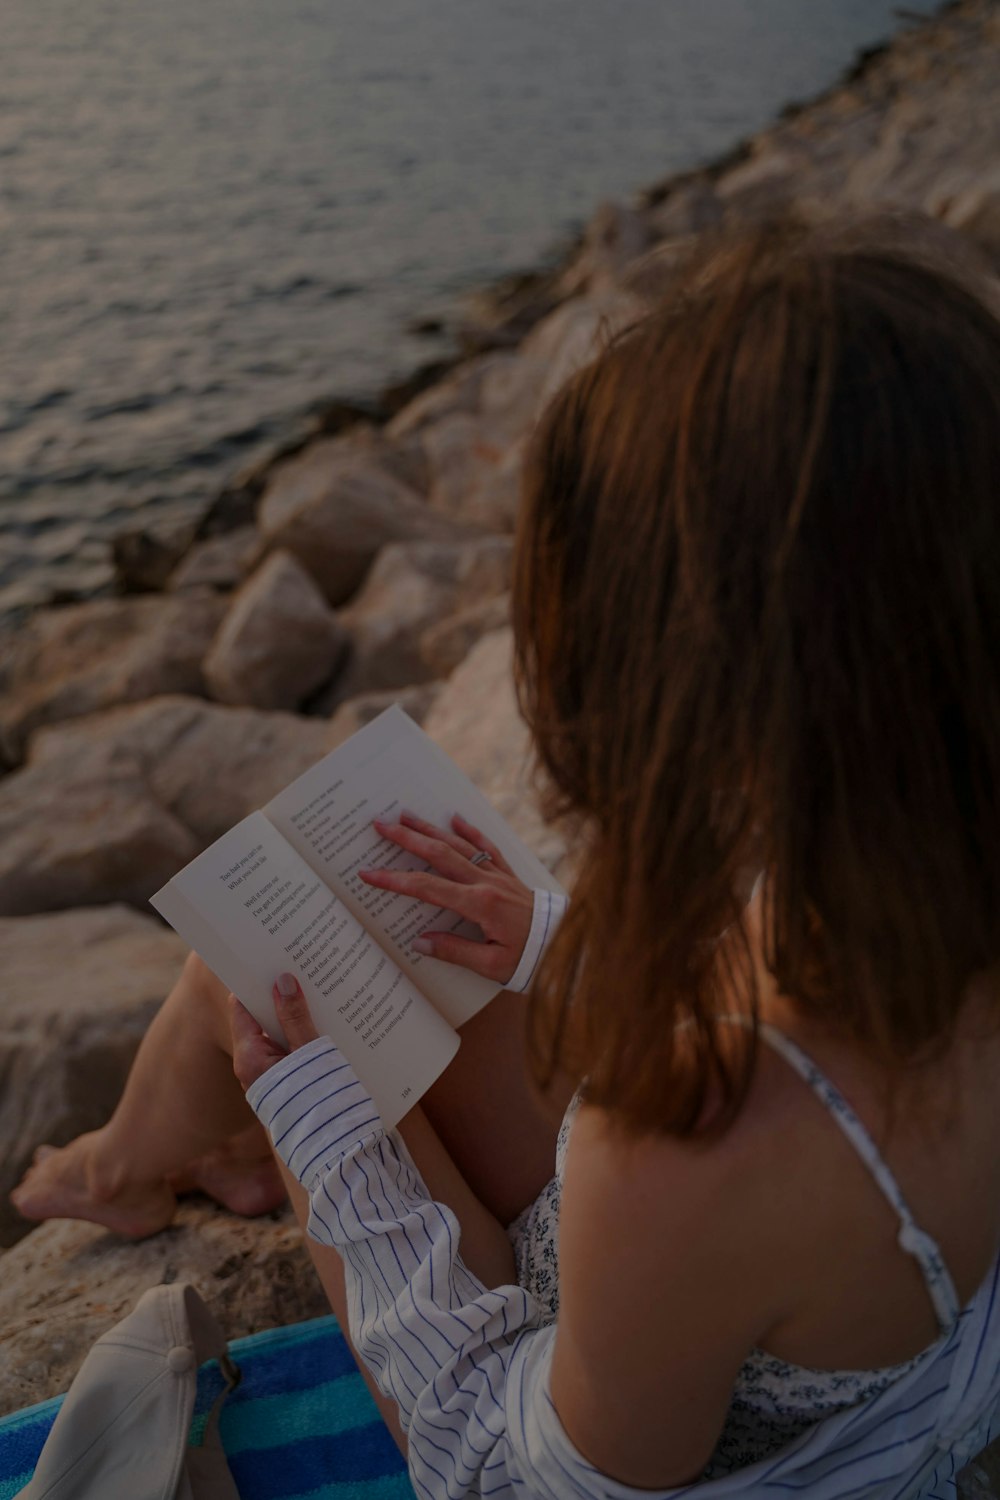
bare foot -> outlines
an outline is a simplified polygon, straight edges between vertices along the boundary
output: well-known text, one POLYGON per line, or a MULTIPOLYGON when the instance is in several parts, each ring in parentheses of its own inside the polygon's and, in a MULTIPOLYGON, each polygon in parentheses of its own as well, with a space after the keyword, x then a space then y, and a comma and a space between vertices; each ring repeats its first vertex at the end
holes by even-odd
POLYGON ((259 1125, 251 1128, 195 1161, 183 1172, 171 1175, 168 1183, 175 1193, 202 1192, 233 1212, 246 1217, 258 1216, 282 1205, 288 1197, 279 1171, 259 1125))
POLYGON ((166 1182, 124 1187, 113 1182, 99 1170, 96 1150, 102 1133, 92 1132, 80 1136, 64 1148, 40 1147, 35 1153, 33 1163, 10 1198, 17 1211, 27 1219, 71 1218, 94 1222, 126 1237, 138 1239, 154 1234, 168 1225, 174 1217, 177 1198, 166 1182))

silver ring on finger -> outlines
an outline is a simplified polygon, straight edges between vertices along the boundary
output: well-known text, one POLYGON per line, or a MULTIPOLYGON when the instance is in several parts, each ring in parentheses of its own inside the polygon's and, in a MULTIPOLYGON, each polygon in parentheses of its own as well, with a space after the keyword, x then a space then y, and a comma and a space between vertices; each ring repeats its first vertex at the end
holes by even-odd
POLYGON ((478 866, 492 861, 492 857, 489 852, 482 850, 478 850, 469 860, 470 864, 478 866))

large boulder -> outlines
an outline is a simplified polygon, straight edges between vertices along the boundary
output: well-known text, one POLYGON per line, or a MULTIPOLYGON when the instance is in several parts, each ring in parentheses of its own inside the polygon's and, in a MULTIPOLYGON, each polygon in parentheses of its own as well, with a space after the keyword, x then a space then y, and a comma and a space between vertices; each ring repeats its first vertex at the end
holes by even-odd
POLYGON ((249 524, 238 527, 231 531, 197 541, 189 549, 169 576, 167 587, 172 592, 187 592, 209 588, 224 591, 233 590, 250 572, 260 552, 261 538, 255 526, 249 524))
POLYGON ((199 852, 200 844, 180 821, 157 801, 138 772, 125 766, 109 774, 107 767, 80 767, 69 758, 59 765, 27 766, 0 781, 0 916, 20 915, 103 901, 122 901, 143 906, 156 889, 199 852))
POLYGON ((387 439, 392 442, 418 437, 425 428, 457 413, 478 412, 485 378, 517 359, 510 351, 492 351, 464 361, 451 374, 422 392, 398 412, 385 429, 387 439))
POLYGON ((510 622, 510 594, 505 593, 477 601, 424 629, 419 642, 419 651, 427 669, 433 678, 446 678, 468 655, 481 636, 500 629, 510 622))
POLYGON ((0 781, 0 914, 11 915, 119 900, 144 908, 153 892, 211 841, 269 799, 331 748, 330 730, 324 722, 283 713, 224 707, 188 697, 164 697, 38 731, 31 743, 28 765, 0 781))
POLYGON ((958 229, 1000 265, 1000 168, 990 176, 982 178, 973 186, 960 193, 947 206, 943 214, 945 222, 958 229))
POLYGON ((565 831, 544 821, 539 810, 539 776, 527 729, 518 712, 512 678, 512 633, 507 627, 482 637, 440 692, 424 725, 425 731, 455 760, 531 849, 564 881, 569 873, 569 860, 565 831))
POLYGON ((371 692, 359 694, 340 704, 329 720, 329 731, 331 747, 338 745, 362 728, 373 719, 392 706, 400 706, 417 725, 423 724, 441 688, 441 683, 431 681, 397 689, 371 692))
POLYGON ((340 438, 314 443, 301 454, 277 467, 262 498, 259 514, 260 529, 269 547, 289 550, 313 576, 331 605, 343 604, 358 590, 379 550, 390 542, 416 539, 451 541, 469 535, 469 528, 429 509, 416 489, 391 470, 381 453, 340 438))
POLYGON ((560 278, 558 288, 561 295, 569 297, 585 290, 595 291, 607 288, 619 280, 626 267, 648 248, 656 232, 649 214, 623 204, 609 201, 599 207, 585 228, 582 245, 570 265, 560 278))
POLYGON ((165 693, 203 693, 202 661, 225 610, 225 602, 207 591, 180 597, 161 596, 97 600, 36 613, 21 630, 5 675, 0 730, 11 754, 18 757, 29 732, 37 727, 165 693))
POLYGON ((398 688, 433 677, 420 651, 420 635, 430 625, 474 600, 492 597, 508 589, 513 545, 508 537, 488 536, 469 542, 444 544, 429 542, 400 543, 384 548, 359 596, 339 614, 353 642, 346 667, 334 685, 331 706, 356 693, 398 688))
POLYGON ((156 1009, 177 978, 187 950, 182 940, 157 920, 118 905, 0 920, 0 970, 3 974, 4 1000, 0 1023, 0 1244, 11 1244, 31 1228, 10 1205, 7 1197, 40 1143, 62 1144, 104 1123, 115 1106, 137 1045, 156 1009))
POLYGON ((153 796, 200 839, 212 840, 265 802, 330 749, 329 728, 321 721, 292 714, 223 706, 178 695, 163 697, 42 731, 31 743, 29 768, 44 769, 56 780, 69 773, 71 766, 116 778, 130 767, 144 778, 153 796))
POLYGON ((4 1256, 0 1303, 3 1344, 0 1353, 0 1414, 49 1398, 67 1389, 93 1342, 131 1310, 147 1288, 166 1282, 189 1281, 202 1294, 229 1339, 327 1314, 331 1311, 290 1209, 250 1220, 238 1218, 198 1198, 183 1203, 173 1226, 141 1243, 128 1242, 91 1224, 55 1220, 40 1226, 4 1256))
POLYGON ((516 358, 489 372, 483 382, 481 408, 485 416, 504 424, 511 432, 528 434, 554 393, 579 369, 599 354, 613 334, 642 314, 645 306, 629 292, 603 290, 597 293, 568 300, 549 315, 527 336, 516 358))
POLYGON ((310 575, 288 552, 274 552, 235 594, 204 662, 204 677, 213 696, 225 703, 268 709, 293 709, 335 674, 348 647, 348 635, 310 575))
POLYGON ((127 593, 154 592, 164 588, 169 575, 192 543, 197 523, 192 520, 156 527, 144 525, 118 532, 113 538, 111 547, 116 577, 120 591, 127 593))
POLYGON ((698 177, 671 187, 650 211, 650 221, 657 239, 667 241, 687 238, 716 227, 722 222, 723 210, 711 182, 704 177, 698 177))
POLYGON ((494 532, 511 532, 514 527, 518 508, 524 441, 518 427, 505 413, 484 415, 457 411, 426 427, 422 436, 430 471, 429 503, 432 508, 494 532))

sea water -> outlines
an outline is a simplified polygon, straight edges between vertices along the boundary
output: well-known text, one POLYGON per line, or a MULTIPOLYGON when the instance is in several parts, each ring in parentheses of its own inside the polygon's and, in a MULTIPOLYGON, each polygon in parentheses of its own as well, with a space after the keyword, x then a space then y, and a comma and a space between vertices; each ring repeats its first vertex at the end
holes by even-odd
POLYGON ((830 84, 858 48, 886 37, 898 23, 891 0, 2 0, 0 37, 0 607, 98 588, 108 580, 108 536, 127 525, 193 513, 241 461, 281 435, 324 397, 368 394, 437 351, 405 331, 414 317, 451 308, 467 290, 505 272, 542 263, 605 197, 625 198, 642 185, 711 157, 768 120, 782 104, 830 84))

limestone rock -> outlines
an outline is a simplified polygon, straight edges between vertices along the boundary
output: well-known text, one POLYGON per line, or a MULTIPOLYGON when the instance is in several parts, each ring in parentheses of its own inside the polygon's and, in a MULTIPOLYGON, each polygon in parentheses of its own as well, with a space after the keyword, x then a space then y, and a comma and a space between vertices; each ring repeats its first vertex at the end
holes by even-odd
POLYGON ((262 499, 259 516, 261 530, 270 547, 288 549, 312 575, 332 605, 342 604, 357 591, 378 551, 391 541, 420 539, 449 541, 469 534, 469 528, 427 509, 418 492, 363 448, 342 438, 316 443, 300 455, 277 468, 262 499))
POLYGON ((512 634, 507 628, 484 635, 443 687, 425 723, 425 731, 457 762, 534 852, 564 881, 567 877, 569 860, 565 832, 543 821, 538 806, 538 775, 532 754, 529 735, 517 709, 512 680, 512 634))
POLYGON ((722 222, 723 210, 711 184, 703 179, 696 179, 670 191, 651 211, 650 218, 657 238, 666 241, 687 238, 716 227, 722 222))
POLYGON ((76 720, 38 732, 32 741, 28 765, 0 781, 0 915, 16 915, 108 901, 124 901, 144 909, 152 893, 212 840, 269 799, 332 747, 326 723, 283 713, 224 707, 185 697, 165 697, 76 720))
MULTIPOLYGON (((378 465, 420 496, 426 494, 428 479, 425 456, 416 434, 406 432, 389 434, 386 429, 374 425, 355 429, 342 438, 346 449, 351 448, 356 455, 365 454, 371 463, 378 465)), ((436 383, 426 387, 426 395, 438 388, 436 383)))
POLYGON ((465 361, 449 376, 428 388, 398 412, 386 428, 386 436, 392 442, 419 436, 426 427, 456 413, 472 413, 478 410, 484 382, 487 376, 508 365, 517 357, 508 351, 492 351, 465 361))
POLYGON ((219 701, 268 709, 293 709, 336 673, 348 645, 348 635, 309 574, 288 552, 274 552, 237 592, 204 661, 203 670, 210 691, 219 701))
POLYGON ((187 522, 164 527, 136 527, 117 533, 112 541, 112 555, 119 586, 126 592, 156 591, 163 588, 171 572, 190 545, 194 535, 196 522, 187 522))
POLYGON ((958 229, 1000 264, 1000 171, 990 180, 983 181, 962 193, 949 205, 944 215, 945 222, 958 229))
POLYGON ((499 463, 481 472, 462 505, 462 517, 494 532, 512 534, 516 529, 523 488, 523 473, 527 439, 526 435, 509 443, 499 463))
POLYGON ((459 545, 424 542, 401 543, 386 547, 380 555, 362 592, 339 616, 352 637, 351 654, 343 674, 334 685, 334 703, 359 692, 400 687, 429 678, 429 672, 420 651, 420 634, 427 626, 473 600, 501 593, 508 587, 512 548, 510 538, 490 536, 459 545))
POLYGON ((104 901, 123 901, 143 906, 153 892, 198 852, 200 846, 187 828, 154 799, 139 773, 124 767, 110 775, 106 766, 83 768, 68 760, 57 766, 27 766, 0 781, 0 916, 20 915, 104 901))
POLYGON ((338 707, 329 722, 330 749, 340 744, 389 707, 398 705, 419 725, 423 724, 440 690, 441 684, 437 682, 427 682, 403 688, 360 694, 345 701, 338 707))
POLYGON ((803 161, 789 149, 772 149, 752 151, 746 159, 722 174, 715 185, 715 191, 724 206, 747 215, 764 213, 791 201, 795 196, 798 185, 798 171, 803 161))
POLYGON ((525 340, 516 358, 490 372, 483 383, 482 413, 507 424, 511 432, 528 433, 555 392, 580 368, 599 354, 611 335, 643 313, 644 305, 629 293, 615 290, 570 299, 545 318, 525 340))
POLYGON ((491 531, 512 531, 516 518, 523 448, 521 436, 504 416, 457 412, 425 428, 423 441, 429 464, 430 478, 429 504, 434 510, 466 520, 491 531))
POLYGON ((36 613, 24 627, 16 643, 0 710, 0 732, 14 752, 20 754, 27 734, 36 727, 164 693, 201 693, 204 689, 201 663, 225 609, 224 601, 207 592, 179 598, 164 596, 98 600, 36 613))
POLYGON ((126 1241, 91 1224, 55 1220, 40 1226, 3 1257, 3 1281, 0 1290, 0 1325, 5 1330, 0 1360, 0 1412, 5 1413, 65 1391, 94 1341, 130 1311, 145 1290, 162 1282, 189 1281, 201 1292, 229 1339, 330 1313, 329 1307, 289 1209, 247 1221, 194 1197, 183 1204, 174 1225, 139 1244, 126 1241))
POLYGON ((572 296, 581 291, 604 288, 620 279, 627 266, 648 248, 654 236, 655 230, 648 216, 629 206, 614 202, 606 202, 597 209, 586 227, 581 249, 559 281, 560 295, 572 296))
MULTIPOLYGON (((172 695, 42 731, 32 742, 28 770, 45 777, 55 796, 64 787, 67 807, 74 801, 76 778, 107 782, 138 778, 156 804, 185 828, 198 850, 269 799, 331 749, 329 727, 321 720, 284 713, 215 705, 201 700, 172 695)), ((96 892, 92 899, 114 899, 96 892)), ((0 799, 7 783, 0 782, 0 799)))
POLYGON ((261 539, 254 525, 244 525, 230 532, 209 537, 194 544, 170 575, 168 587, 172 593, 208 588, 225 591, 235 588, 249 573, 260 551, 261 539))
POLYGON ((118 905, 0 920, 0 970, 3 974, 4 1003, 0 1023, 0 1244, 11 1244, 31 1228, 8 1203, 8 1194, 30 1162, 33 1149, 43 1143, 60 1145, 104 1123, 115 1106, 136 1047, 156 1009, 177 978, 187 950, 182 940, 157 920, 118 905))
POLYGON ((445 678, 464 660, 480 637, 508 625, 510 616, 510 594, 504 594, 478 601, 430 626, 422 633, 419 644, 420 653, 429 672, 436 678, 445 678))

